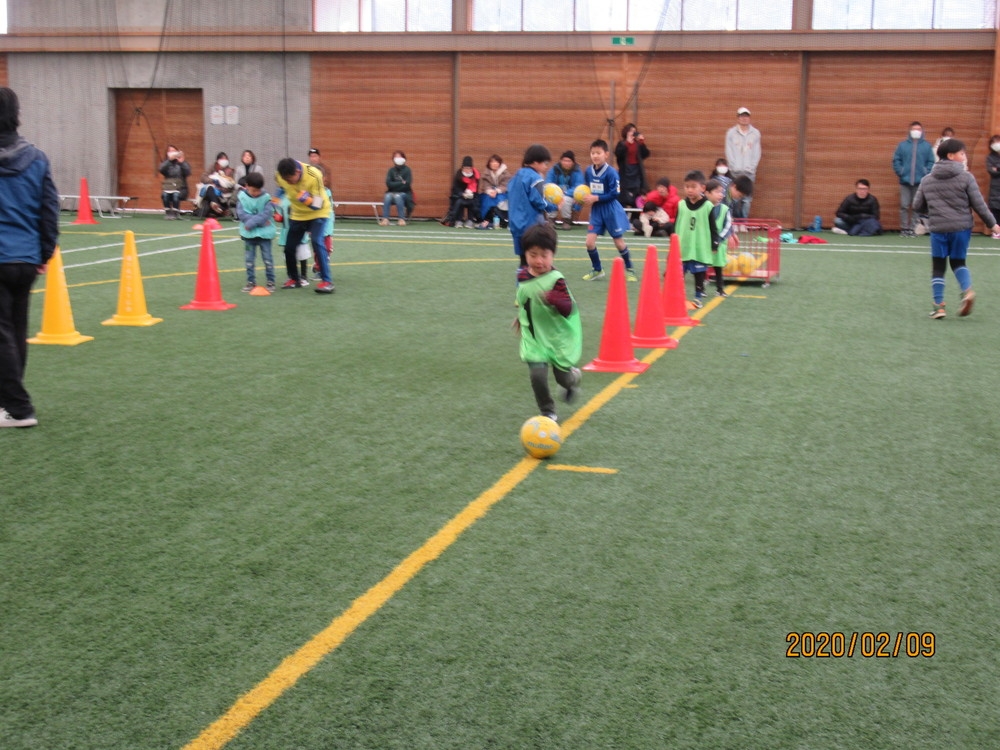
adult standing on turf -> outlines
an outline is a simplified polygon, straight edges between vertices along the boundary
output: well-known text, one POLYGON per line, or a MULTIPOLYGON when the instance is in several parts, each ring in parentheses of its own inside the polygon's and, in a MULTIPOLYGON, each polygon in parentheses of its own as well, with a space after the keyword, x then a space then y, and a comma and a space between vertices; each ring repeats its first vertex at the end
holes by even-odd
POLYGON ((930 143, 924 139, 923 127, 919 121, 913 121, 910 126, 908 137, 897 145, 893 158, 893 169, 899 180, 900 186, 900 236, 911 237, 916 235, 915 229, 920 223, 913 205, 918 186, 923 178, 929 174, 935 163, 935 153, 930 143))
POLYGON ((645 145, 645 137, 638 130, 636 125, 628 122, 621 131, 621 139, 615 147, 615 155, 617 163, 621 190, 618 200, 625 207, 634 207, 637 198, 649 191, 644 164, 645 160, 651 155, 650 149, 645 145))
MULTIPOLYGON (((725 139, 725 152, 729 170, 728 176, 734 179, 739 176, 746 176, 754 184, 756 180, 756 173, 762 154, 761 132, 751 124, 751 111, 745 107, 739 107, 737 111, 737 123, 727 131, 725 139)), ((754 191, 750 190, 743 199, 742 213, 744 217, 748 217, 754 191)))
POLYGON ((3 86, 0 90, 0 427, 32 427, 38 423, 31 399, 23 384, 27 355, 27 332, 30 290, 36 278, 55 251, 58 234, 59 195, 53 180, 48 160, 44 153, 19 136, 19 101, 14 91, 3 86))
POLYGON ((279 161, 275 178, 279 187, 287 195, 290 202, 288 235, 284 249, 288 279, 282 288, 287 289, 307 286, 309 282, 300 277, 296 260, 296 251, 306 233, 310 235, 314 258, 318 262, 321 281, 315 289, 316 293, 331 294, 335 289, 330 273, 325 247, 324 234, 327 220, 332 214, 331 202, 327 196, 322 173, 317 167, 286 157, 279 161))

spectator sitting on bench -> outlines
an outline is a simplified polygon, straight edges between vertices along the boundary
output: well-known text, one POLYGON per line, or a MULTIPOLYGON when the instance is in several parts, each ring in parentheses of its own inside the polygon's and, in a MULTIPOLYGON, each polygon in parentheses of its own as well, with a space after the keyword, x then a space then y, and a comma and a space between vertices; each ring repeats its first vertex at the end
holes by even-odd
POLYGON ((451 188, 449 210, 443 222, 447 226, 472 228, 480 219, 478 212, 478 189, 480 178, 480 173, 473 165, 473 160, 471 156, 465 156, 459 169, 454 176, 451 188), (464 214, 464 223, 462 218, 464 214))
POLYGON ((383 214, 378 223, 383 226, 389 225, 390 210, 392 205, 396 206, 399 226, 405 226, 408 206, 412 201, 412 171, 406 164, 406 156, 404 152, 396 149, 393 153, 393 166, 389 168, 385 180, 387 190, 384 195, 383 206, 383 214))

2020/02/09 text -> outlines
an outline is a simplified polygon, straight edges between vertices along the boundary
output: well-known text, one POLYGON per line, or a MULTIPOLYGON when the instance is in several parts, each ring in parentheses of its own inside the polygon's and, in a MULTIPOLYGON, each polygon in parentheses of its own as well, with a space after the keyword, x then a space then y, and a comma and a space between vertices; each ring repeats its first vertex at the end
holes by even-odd
POLYGON ((894 635, 888 632, 804 632, 788 632, 785 639, 787 645, 785 656, 791 658, 838 658, 860 656, 867 658, 923 657, 927 658, 934 657, 936 650, 936 638, 934 632, 898 632, 894 635))

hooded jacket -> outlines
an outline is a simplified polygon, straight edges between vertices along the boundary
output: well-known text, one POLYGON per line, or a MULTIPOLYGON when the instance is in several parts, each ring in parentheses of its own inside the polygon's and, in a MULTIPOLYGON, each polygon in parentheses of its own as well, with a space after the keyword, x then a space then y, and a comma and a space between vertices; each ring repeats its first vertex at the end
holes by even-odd
POLYGON ((58 238, 59 195, 51 175, 50 165, 44 153, 15 133, 0 141, 0 263, 25 263, 40 265, 47 263, 54 253, 58 238))
POLYGON ((914 211, 928 214, 929 231, 936 233, 948 233, 972 229, 973 219, 970 209, 975 211, 990 229, 997 224, 982 196, 975 179, 960 161, 943 159, 934 165, 929 175, 922 180, 914 199, 914 211))

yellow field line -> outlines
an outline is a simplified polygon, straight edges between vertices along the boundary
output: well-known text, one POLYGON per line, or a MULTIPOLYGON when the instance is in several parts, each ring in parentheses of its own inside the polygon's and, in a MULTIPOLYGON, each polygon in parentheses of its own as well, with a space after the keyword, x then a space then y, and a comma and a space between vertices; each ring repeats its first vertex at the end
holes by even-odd
POLYGON ((583 473, 614 474, 618 473, 616 469, 601 467, 593 467, 556 464, 548 464, 545 469, 552 471, 563 471, 583 473))
MULTIPOLYGON (((223 747, 323 659, 335 650, 356 629, 376 612, 426 565, 440 556, 460 535, 488 512, 490 508, 505 497, 543 463, 538 459, 525 457, 490 487, 455 516, 384 578, 359 597, 323 630, 285 659, 264 679, 241 697, 218 719, 202 731, 200 735, 185 746, 183 750, 217 750, 223 747)), ((637 373, 627 373, 619 376, 593 397, 560 427, 564 437, 568 437, 596 412, 635 379, 637 373)), ((690 315, 694 319, 700 319, 723 301, 718 297, 690 315)), ((641 361, 652 364, 666 353, 667 349, 652 349, 641 361)), ((689 326, 677 328, 671 336, 678 341, 693 328, 689 326)), ((728 290, 736 289, 738 285, 731 285, 728 290)))

